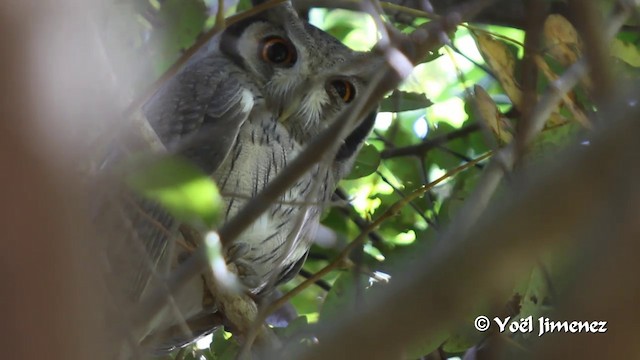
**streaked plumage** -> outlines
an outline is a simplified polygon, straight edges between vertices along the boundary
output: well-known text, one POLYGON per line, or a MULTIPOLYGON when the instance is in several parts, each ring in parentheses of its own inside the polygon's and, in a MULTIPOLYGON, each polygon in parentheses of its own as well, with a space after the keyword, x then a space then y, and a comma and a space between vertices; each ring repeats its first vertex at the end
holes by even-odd
MULTIPOLYGON (((363 59, 365 55, 352 51, 328 35, 299 19, 289 4, 285 3, 229 27, 196 55, 144 105, 143 111, 151 127, 166 150, 184 157, 212 176, 224 197, 225 219, 230 219, 286 167, 313 137, 320 133, 334 116, 358 96, 375 70, 373 66, 347 66, 363 59)), ((353 158, 373 125, 372 116, 362 122, 343 143, 333 162, 314 166, 310 172, 301 178, 262 216, 239 237, 236 243, 242 250, 235 262, 249 290, 259 296, 269 292, 279 283, 288 280, 297 273, 305 259, 323 208, 340 180, 350 168, 353 158)), ((131 265, 130 282, 132 296, 137 298, 155 284, 188 253, 189 248, 179 234, 177 222, 158 206, 127 195, 130 200, 121 212, 127 226, 121 226, 131 241, 141 243, 145 259, 131 265)), ((217 310, 200 276, 191 282, 175 300, 176 307, 164 311, 141 336, 155 346, 168 347, 184 344, 208 330, 206 319, 217 310), (191 331, 186 333, 181 325, 191 325, 191 331)))

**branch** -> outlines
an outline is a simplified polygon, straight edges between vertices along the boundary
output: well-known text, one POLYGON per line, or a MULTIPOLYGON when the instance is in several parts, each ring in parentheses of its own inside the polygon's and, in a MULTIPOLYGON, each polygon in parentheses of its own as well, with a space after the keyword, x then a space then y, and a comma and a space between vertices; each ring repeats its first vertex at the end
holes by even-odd
POLYGON ((447 143, 450 141, 464 137, 480 129, 479 124, 472 124, 431 139, 429 139, 419 144, 399 148, 385 149, 381 154, 381 158, 386 159, 404 156, 416 156, 423 157, 427 152, 447 143))
POLYGON ((574 23, 583 40, 585 57, 590 69, 590 76, 593 81, 593 86, 592 90, 595 96, 596 102, 601 104, 605 101, 607 97, 613 94, 614 85, 608 50, 609 46, 606 42, 608 37, 608 33, 601 31, 605 28, 602 15, 595 2, 591 1, 583 2, 585 1, 568 0, 569 7, 574 16, 574 23))
MULTIPOLYGON (((339 143, 354 126, 357 120, 364 117, 372 111, 383 96, 397 86, 403 78, 409 75, 409 71, 398 66, 402 60, 417 64, 423 55, 440 45, 441 34, 451 31, 464 19, 471 17, 492 0, 480 0, 464 8, 458 13, 423 25, 408 37, 399 33, 392 33, 394 49, 378 49, 378 52, 388 50, 384 55, 388 60, 381 65, 379 74, 371 82, 369 87, 348 111, 341 112, 326 130, 318 136, 277 176, 254 198, 219 230, 221 241, 225 247, 230 244, 302 176, 329 153, 335 152, 339 143)), ((194 277, 202 273, 209 266, 205 247, 200 247, 184 262, 172 272, 165 284, 170 294, 176 294, 194 277)), ((160 288, 149 293, 140 303, 135 312, 134 324, 136 329, 144 327, 166 305, 166 297, 160 288)))
MULTIPOLYGON (((382 213, 376 220, 372 222, 346 247, 341 252, 333 261, 290 291, 267 306, 256 320, 256 324, 261 324, 272 313, 285 304, 292 298, 300 293, 305 289, 332 271, 344 265, 350 253, 360 246, 365 240, 368 234, 378 228, 383 222, 396 215, 406 206, 414 200, 422 196, 439 184, 461 172, 470 168, 491 156, 491 151, 469 162, 459 166, 449 171, 445 174, 432 182, 423 185, 413 191, 407 196, 395 202, 382 213)), ((249 335, 247 341, 250 344, 256 334, 254 333, 249 335)))
POLYGON ((640 114, 638 108, 623 121, 611 121, 612 127, 604 132, 587 147, 581 146, 566 152, 554 166, 532 171, 531 174, 542 174, 533 181, 521 181, 511 192, 510 201, 487 210, 471 231, 465 232, 462 237, 444 237, 432 252, 409 268, 397 270, 398 275, 385 291, 356 313, 345 314, 340 322, 322 326, 318 334, 319 344, 292 356, 297 359, 372 358, 393 358, 419 338, 427 338, 472 314, 473 305, 489 295, 509 297, 513 283, 536 263, 542 251, 553 246, 576 244, 576 232, 595 212, 615 210, 607 199, 612 182, 621 193, 637 194, 636 177, 628 175, 640 173, 640 162, 629 160, 629 154, 640 153, 640 144, 637 140, 640 124, 635 120, 640 114), (449 294, 445 298, 437 294, 449 294))

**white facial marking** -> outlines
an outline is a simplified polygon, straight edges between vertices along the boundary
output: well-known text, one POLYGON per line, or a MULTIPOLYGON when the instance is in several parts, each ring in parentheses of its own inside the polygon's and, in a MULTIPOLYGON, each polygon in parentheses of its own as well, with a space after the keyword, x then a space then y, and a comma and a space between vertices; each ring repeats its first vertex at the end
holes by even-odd
POLYGON ((314 125, 318 123, 322 113, 322 109, 329 101, 328 95, 324 89, 319 90, 311 91, 307 94, 301 108, 301 112, 306 120, 305 126, 314 125))
POLYGON ((254 105, 254 97, 252 92, 245 88, 242 90, 240 103, 242 107, 242 111, 246 113, 250 112, 254 105))

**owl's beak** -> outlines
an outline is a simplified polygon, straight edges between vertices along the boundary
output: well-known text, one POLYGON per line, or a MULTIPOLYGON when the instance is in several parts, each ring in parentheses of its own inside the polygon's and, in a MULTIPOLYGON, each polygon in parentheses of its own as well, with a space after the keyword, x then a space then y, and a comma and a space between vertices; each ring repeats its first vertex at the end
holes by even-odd
POLYGON ((290 96, 285 96, 286 100, 281 105, 280 115, 278 119, 278 122, 285 124, 293 114, 297 111, 304 100, 306 92, 298 90, 296 89, 308 89, 310 84, 310 79, 305 79, 301 84, 297 84, 294 88, 289 91, 290 96))
POLYGON ((288 104, 286 104, 286 107, 282 108, 280 112, 280 115, 277 121, 284 124, 294 113, 296 109, 295 102, 291 101, 293 102, 288 102, 288 104))

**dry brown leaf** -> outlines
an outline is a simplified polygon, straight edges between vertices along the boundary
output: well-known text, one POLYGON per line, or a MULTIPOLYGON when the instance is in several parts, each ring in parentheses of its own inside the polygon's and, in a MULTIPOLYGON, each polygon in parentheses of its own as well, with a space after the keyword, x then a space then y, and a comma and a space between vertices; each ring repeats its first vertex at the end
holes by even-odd
MULTIPOLYGON (((573 100, 570 93, 562 95, 563 104, 572 114, 574 119, 586 128, 591 129, 591 123, 586 115, 573 100)), ((541 56, 536 56, 535 61, 539 69, 541 69, 543 73, 549 82, 556 81, 559 77, 551 69, 541 56)), ((547 125, 552 126, 561 124, 567 121, 559 116, 557 108, 547 122, 547 125)))
POLYGON ((475 35, 477 45, 485 61, 490 67, 497 79, 516 108, 521 109, 522 93, 519 85, 514 77, 516 60, 515 56, 510 52, 506 44, 501 41, 497 40, 485 33, 478 31, 475 35))
POLYGON ((544 37, 547 50, 550 56, 561 64, 567 66, 577 61, 581 54, 582 43, 575 28, 567 19, 562 16, 557 14, 552 14, 546 20, 544 26, 544 37))
POLYGON ((512 136, 510 129, 510 124, 502 118, 502 116, 493 100, 485 90, 479 85, 474 85, 475 102, 481 119, 494 135, 500 145, 511 142, 512 136))

